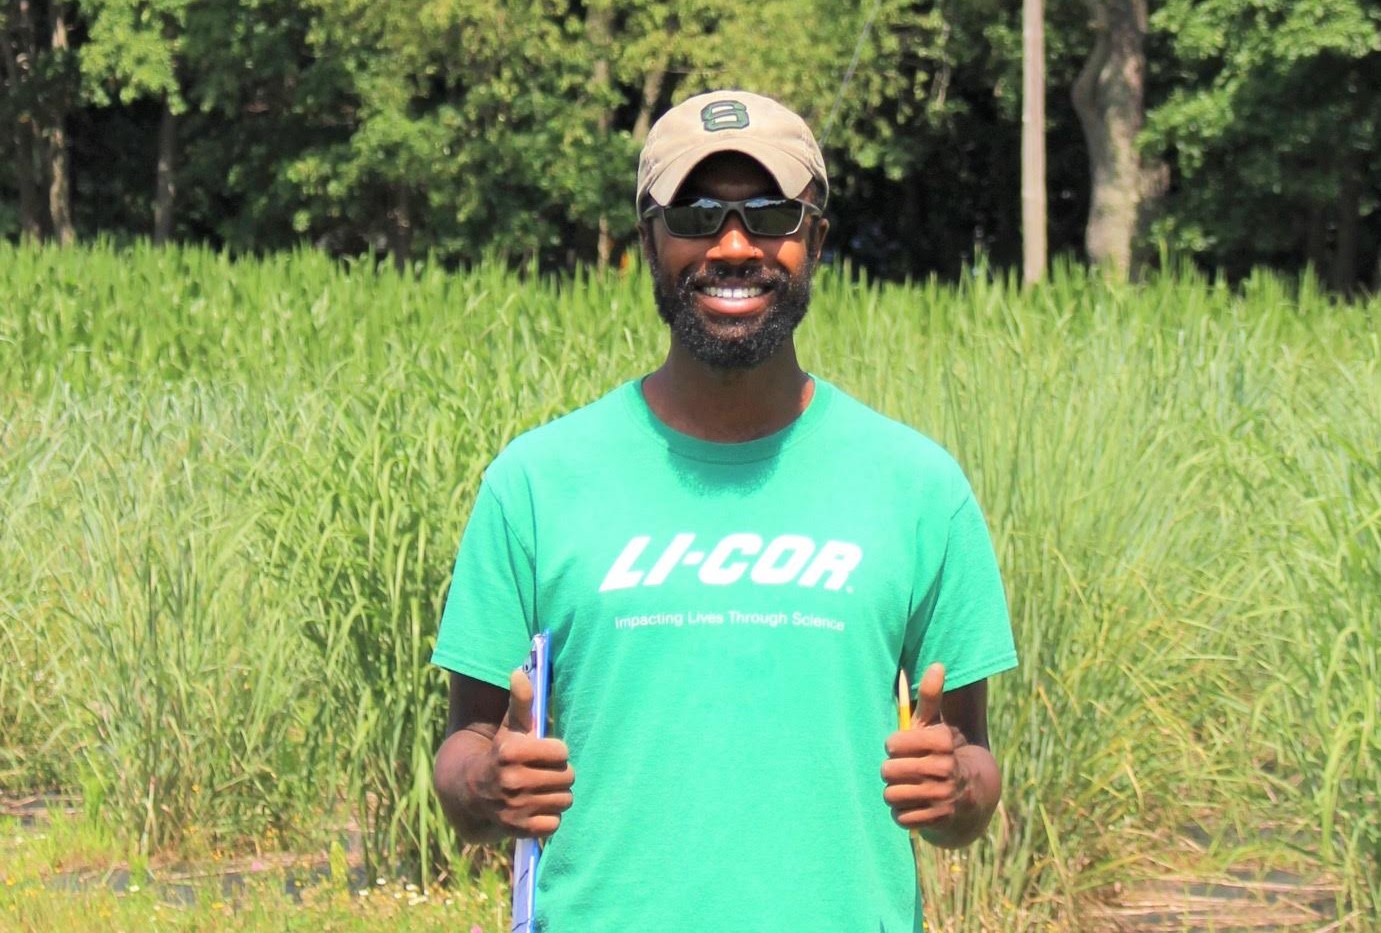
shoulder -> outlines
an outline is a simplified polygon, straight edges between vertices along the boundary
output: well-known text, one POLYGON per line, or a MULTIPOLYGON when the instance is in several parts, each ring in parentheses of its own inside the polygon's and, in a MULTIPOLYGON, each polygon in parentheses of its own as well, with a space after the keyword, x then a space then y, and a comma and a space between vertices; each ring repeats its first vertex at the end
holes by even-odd
POLYGON ((830 410, 830 442, 869 466, 868 472, 880 472, 907 484, 922 483, 933 488, 943 489, 956 503, 969 494, 968 482, 960 465, 946 448, 919 430, 883 414, 838 388, 830 386, 833 395, 830 410))
POLYGON ((505 488, 534 474, 571 467, 575 461, 589 458, 609 449, 629 427, 628 396, 633 383, 627 381, 593 402, 519 435, 503 448, 485 471, 485 481, 492 487, 505 488))

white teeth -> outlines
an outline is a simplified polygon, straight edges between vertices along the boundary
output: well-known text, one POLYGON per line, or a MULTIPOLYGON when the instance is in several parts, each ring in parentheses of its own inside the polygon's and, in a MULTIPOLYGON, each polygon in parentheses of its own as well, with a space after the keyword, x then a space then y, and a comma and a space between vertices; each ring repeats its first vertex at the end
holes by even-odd
POLYGON ((742 287, 732 288, 708 286, 703 289, 706 295, 713 298, 726 299, 746 299, 760 296, 766 291, 762 287, 742 287))

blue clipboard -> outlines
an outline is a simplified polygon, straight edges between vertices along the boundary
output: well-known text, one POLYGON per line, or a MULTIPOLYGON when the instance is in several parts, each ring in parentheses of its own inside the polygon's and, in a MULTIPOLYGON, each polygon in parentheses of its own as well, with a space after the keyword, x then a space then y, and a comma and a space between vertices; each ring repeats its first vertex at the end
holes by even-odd
MULTIPOLYGON (((512 933, 532 933, 535 908, 536 878, 542 848, 536 839, 524 837, 517 839, 513 861, 512 933)), ((529 654, 522 668, 533 686, 532 718, 535 736, 542 738, 546 736, 550 675, 549 632, 545 631, 534 636, 529 654)))

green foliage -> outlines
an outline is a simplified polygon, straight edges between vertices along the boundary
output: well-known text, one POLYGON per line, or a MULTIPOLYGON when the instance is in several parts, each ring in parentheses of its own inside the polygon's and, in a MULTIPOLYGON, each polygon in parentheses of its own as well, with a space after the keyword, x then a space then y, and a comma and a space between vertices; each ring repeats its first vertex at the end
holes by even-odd
POLYGON ((186 27, 190 4, 189 0, 84 0, 82 7, 89 25, 89 35, 80 52, 83 74, 92 101, 100 106, 111 103, 110 91, 114 90, 120 101, 126 105, 145 95, 167 98, 176 113, 185 108, 177 72, 179 61, 184 52, 182 35, 186 27))
POLYGON ((596 108, 605 104, 582 94, 589 72, 589 53, 569 15, 549 2, 489 4, 438 2, 418 7, 318 0, 308 41, 317 62, 313 78, 331 90, 325 106, 347 116, 348 136, 302 152, 287 166, 286 177, 301 192, 303 204, 292 221, 299 232, 331 237, 352 229, 381 246, 389 224, 405 223, 416 233, 413 248, 462 255, 490 242, 511 256, 557 254, 564 249, 563 228, 570 223, 592 226, 605 188, 598 180, 610 165, 627 166, 633 158, 593 132, 596 108))
POLYGON ((256 569, 255 510, 230 507, 229 494, 252 464, 224 443, 242 430, 216 394, 194 385, 164 397, 116 392, 98 404, 79 405, 63 390, 34 407, 13 408, 0 429, 0 446, 6 462, 6 551, 13 554, 0 606, 17 663, 0 686, 7 728, 4 787, 72 787, 79 782, 89 802, 103 801, 98 816, 129 834, 138 851, 146 853, 178 843, 240 844, 247 838, 270 838, 317 819, 326 802, 309 782, 280 782, 279 775, 314 772, 299 720, 303 695, 302 654, 289 618, 273 610, 256 569), (18 539, 20 527, 39 539, 18 539))
POLYGON ((431 759, 442 738, 446 712, 440 676, 428 663, 447 584, 448 551, 455 546, 438 532, 458 508, 456 478, 473 476, 479 465, 454 461, 457 445, 446 443, 456 413, 416 378, 407 384, 385 376, 386 388, 336 409, 320 450, 309 433, 293 461, 318 464, 309 475, 294 471, 276 477, 269 487, 269 507, 261 525, 272 545, 265 569, 302 602, 303 634, 314 648, 314 672, 324 700, 311 731, 341 755, 352 778, 350 792, 358 813, 368 814, 367 855, 375 865, 411 864, 412 872, 430 878, 439 859, 455 857, 444 818, 430 794, 431 759))
MULTIPOLYGON (((553 269, 637 249, 631 191, 640 137, 650 121, 684 96, 713 87, 738 86, 774 94, 801 111, 824 138, 832 179, 833 250, 892 280, 937 271, 951 278, 972 264, 1014 265, 1020 257, 1019 195, 1021 28, 1018 6, 991 1, 939 4, 892 0, 769 0, 747 5, 718 0, 440 0, 394 5, 344 0, 84 0, 38 5, 6 0, 0 4, 0 125, 0 237, 20 234, 17 188, 22 169, 30 170, 28 221, 43 226, 56 130, 64 125, 71 144, 74 214, 79 233, 144 234, 151 218, 161 105, 177 116, 175 236, 253 253, 310 243, 336 255, 390 254, 401 265, 428 254, 454 265, 492 254, 553 269), (66 22, 70 50, 48 35, 50 13, 66 22)), ((1310 263, 1338 290, 1375 285, 1374 259, 1380 252, 1381 19, 1372 0, 1169 0, 1152 6, 1144 148, 1169 166, 1169 193, 1155 205, 1150 245, 1244 278, 1257 263, 1297 270, 1310 263)), ((1092 42, 1085 0, 1046 0, 1048 228, 1052 252, 1081 253, 1088 200, 1088 160, 1068 92, 1092 42)))
MULTIPOLYGON (((1351 215, 1372 215, 1378 206, 1377 141, 1381 136, 1381 108, 1375 90, 1381 80, 1381 15, 1368 0, 1314 0, 1285 4, 1246 0, 1170 1, 1156 8, 1151 27, 1167 36, 1173 59, 1162 64, 1169 93, 1149 114, 1143 146, 1171 158, 1179 179, 1156 233, 1174 248, 1205 254, 1241 273, 1264 256, 1298 265, 1322 262, 1322 242, 1312 248, 1305 242, 1312 222, 1319 241, 1351 215), (1342 197, 1354 173, 1359 195, 1342 197), (1309 222, 1280 223, 1280 217, 1311 218, 1309 222)), ((1369 240, 1368 259, 1379 244, 1369 240)))

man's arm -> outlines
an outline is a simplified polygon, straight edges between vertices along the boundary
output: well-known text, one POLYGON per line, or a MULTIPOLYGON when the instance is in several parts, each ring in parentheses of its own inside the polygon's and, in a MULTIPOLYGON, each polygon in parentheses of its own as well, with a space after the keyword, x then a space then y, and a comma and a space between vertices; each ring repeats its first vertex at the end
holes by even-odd
POLYGON ((525 673, 514 671, 507 690, 461 674, 451 673, 447 737, 438 750, 434 765, 434 785, 447 819, 467 841, 490 841, 510 836, 549 837, 559 826, 560 816, 572 803, 573 770, 568 763, 568 749, 560 739, 534 737, 531 716, 532 687, 525 673))
POLYGON ((926 671, 919 688, 917 713, 912 729, 894 732, 885 743, 889 759, 883 764, 884 796, 900 826, 920 830, 929 843, 948 848, 965 847, 984 833, 1000 798, 1000 771, 988 747, 986 680, 981 680, 947 693, 943 691, 944 667, 935 663, 926 671))

